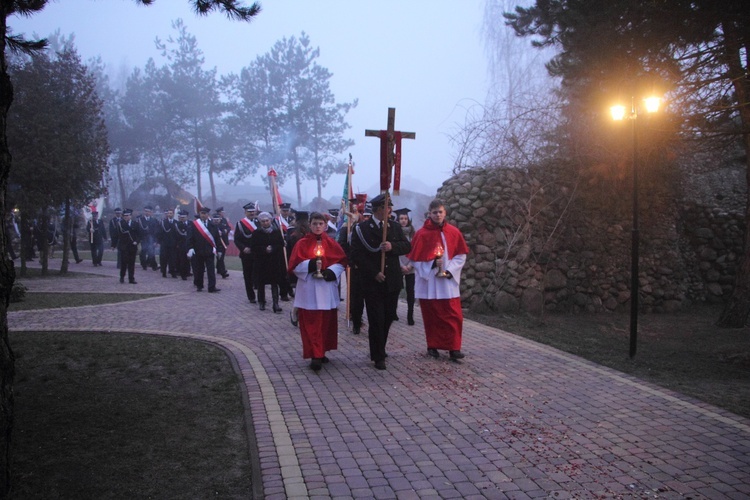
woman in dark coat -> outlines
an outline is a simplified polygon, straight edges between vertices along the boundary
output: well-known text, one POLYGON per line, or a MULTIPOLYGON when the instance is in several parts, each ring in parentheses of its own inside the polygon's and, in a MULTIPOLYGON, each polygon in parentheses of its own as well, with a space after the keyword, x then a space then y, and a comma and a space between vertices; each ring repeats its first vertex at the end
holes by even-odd
POLYGON ((266 297, 265 292, 265 284, 271 284, 273 311, 277 313, 283 311, 279 305, 279 286, 286 274, 286 265, 284 256, 285 242, 281 231, 272 224, 272 216, 267 212, 262 212, 258 217, 260 226, 253 234, 251 241, 251 252, 253 256, 253 275, 255 282, 260 310, 265 310, 266 297))

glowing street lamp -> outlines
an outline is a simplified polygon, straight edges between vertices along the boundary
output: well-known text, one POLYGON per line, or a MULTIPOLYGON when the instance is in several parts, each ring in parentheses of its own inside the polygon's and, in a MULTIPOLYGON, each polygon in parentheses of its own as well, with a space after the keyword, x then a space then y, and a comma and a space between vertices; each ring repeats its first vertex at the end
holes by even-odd
POLYGON ((621 121, 627 119, 631 120, 632 128, 633 152, 633 192, 631 252, 631 300, 630 323, 630 345, 629 354, 631 359, 635 356, 637 347, 638 309, 639 281, 639 249, 638 194, 637 127, 637 119, 639 110, 649 113, 658 112, 662 98, 656 97, 643 98, 643 105, 639 107, 635 98, 631 98, 631 103, 629 113, 627 107, 622 105, 615 105, 610 108, 612 118, 616 121, 621 121))

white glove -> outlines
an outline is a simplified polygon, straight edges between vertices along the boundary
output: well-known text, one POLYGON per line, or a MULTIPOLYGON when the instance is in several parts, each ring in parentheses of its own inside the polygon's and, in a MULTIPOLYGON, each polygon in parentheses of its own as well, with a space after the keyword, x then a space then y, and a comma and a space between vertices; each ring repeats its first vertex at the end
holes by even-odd
POLYGON ((195 254, 195 250, 191 248, 187 253, 187 257, 190 258, 192 258, 195 254))

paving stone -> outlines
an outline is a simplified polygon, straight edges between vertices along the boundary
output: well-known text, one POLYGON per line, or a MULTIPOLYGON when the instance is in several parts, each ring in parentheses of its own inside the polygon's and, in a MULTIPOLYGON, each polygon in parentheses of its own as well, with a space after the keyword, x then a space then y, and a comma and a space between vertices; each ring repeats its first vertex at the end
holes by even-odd
MULTIPOLYGON (((202 318, 213 325, 209 332, 191 314, 175 314, 175 304, 197 302, 191 281, 163 280, 159 273, 136 271, 137 287, 121 288, 113 262, 106 261, 83 277, 37 278, 25 282, 31 292, 90 293, 164 293, 159 297, 124 303, 40 311, 18 311, 7 314, 10 331, 103 331, 159 334, 197 339, 223 346, 235 360, 247 389, 247 410, 253 422, 261 480, 266 498, 579 498, 601 496, 652 496, 659 492, 660 497, 747 498, 750 493, 747 477, 750 466, 750 420, 511 334, 468 321, 464 325, 463 348, 468 358, 459 364, 426 357, 419 309, 415 310, 417 328, 395 321, 390 332, 388 371, 373 370, 366 335, 352 336, 340 309, 339 349, 328 354, 331 361, 315 374, 302 358, 298 330, 290 325, 287 315, 260 311, 245 299, 241 273, 230 270, 231 278, 221 282, 222 293, 200 296, 202 318)), ((405 316, 405 303, 399 303, 399 315, 405 316)), ((53 258, 49 267, 60 266, 53 258)))

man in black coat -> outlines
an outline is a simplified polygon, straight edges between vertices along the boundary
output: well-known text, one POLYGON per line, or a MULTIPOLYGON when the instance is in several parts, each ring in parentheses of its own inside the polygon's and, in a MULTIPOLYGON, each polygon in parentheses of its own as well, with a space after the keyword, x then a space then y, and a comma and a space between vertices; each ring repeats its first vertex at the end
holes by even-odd
POLYGON ((157 221, 153 215, 153 207, 149 205, 144 207, 143 212, 137 219, 138 225, 141 232, 142 242, 140 256, 140 264, 145 271, 149 267, 154 270, 158 270, 159 268, 156 262, 155 250, 156 246, 157 221))
POLYGON ((204 285, 204 269, 208 279, 208 293, 214 293, 220 291, 216 286, 215 261, 215 255, 218 250, 216 245, 220 245, 218 228, 213 224, 209 222, 209 217, 210 209, 204 206, 200 211, 199 219, 194 220, 189 228, 188 235, 188 256, 193 260, 194 280, 198 292, 202 292, 204 285))
POLYGON ((184 281, 191 275, 191 268, 190 259, 186 256, 189 249, 189 228, 191 224, 187 219, 188 212, 184 210, 179 210, 178 219, 175 223, 175 231, 176 271, 184 281))
POLYGON ((173 278, 177 278, 177 262, 176 264, 177 253, 176 222, 174 218, 174 210, 167 209, 162 220, 158 222, 157 231, 157 240, 159 244, 159 263, 162 276, 166 278, 168 272, 173 278))
POLYGON ((141 234, 139 229, 139 225, 131 220, 133 210, 129 209, 123 210, 123 216, 119 224, 118 246, 122 261, 120 268, 120 283, 124 283, 124 278, 127 271, 129 283, 136 284, 134 277, 134 273, 135 263, 138 251, 138 245, 141 240, 141 234))
POLYGON ((386 347, 390 326, 396 316, 399 294, 403 286, 403 281, 400 267, 399 256, 409 253, 411 245, 404 235, 400 226, 390 218, 392 203, 385 204, 386 198, 383 194, 372 199, 372 219, 357 224, 351 238, 351 248, 352 270, 357 279, 352 279, 364 297, 368 320, 368 331, 371 360, 375 362, 375 369, 385 370, 386 347), (382 220, 387 224, 387 239, 383 242, 382 220), (385 250, 385 269, 381 272, 381 255, 385 250))
POLYGON ((119 246, 119 235, 120 225, 122 218, 123 210, 118 207, 114 209, 114 216, 109 222, 110 246, 113 249, 117 250, 117 261, 116 268, 120 270, 122 261, 119 246))
POLYGON ((219 239, 217 242, 216 267, 216 273, 224 279, 229 276, 225 264, 225 259, 226 251, 229 245, 229 235, 230 229, 226 221, 222 216, 218 209, 212 216, 212 224, 217 228, 219 235, 219 239))
POLYGON ((86 231, 90 245, 93 266, 101 266, 104 248, 104 241, 106 238, 106 230, 104 224, 98 217, 98 212, 94 211, 91 214, 91 219, 87 222, 86 231))
POLYGON ((253 258, 251 246, 251 241, 253 233, 258 229, 258 223, 256 217, 257 213, 256 208, 256 203, 251 202, 243 206, 245 213, 245 217, 236 223, 234 237, 234 242, 238 249, 241 262, 246 293, 248 299, 252 304, 257 302, 254 289, 253 272, 253 258))

